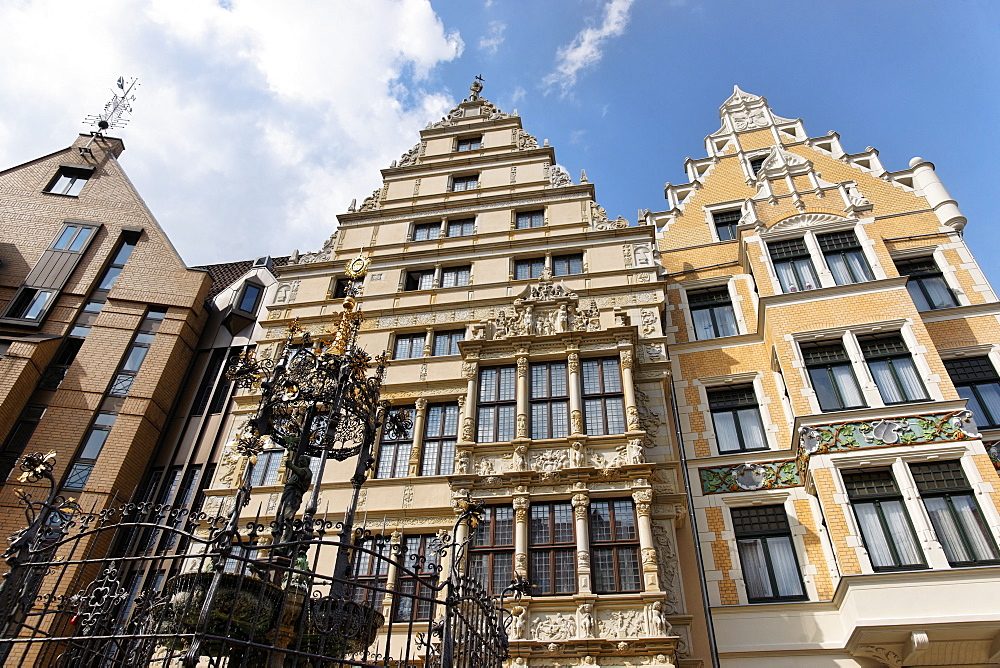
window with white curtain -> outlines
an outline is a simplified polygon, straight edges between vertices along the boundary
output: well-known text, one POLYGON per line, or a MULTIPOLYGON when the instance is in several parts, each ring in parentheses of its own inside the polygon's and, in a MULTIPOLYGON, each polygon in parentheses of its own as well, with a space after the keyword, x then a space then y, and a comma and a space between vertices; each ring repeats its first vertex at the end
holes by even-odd
POLYGON ((908 277, 906 287, 918 310, 922 311, 953 307, 958 305, 955 296, 944 279, 943 275, 933 257, 932 256, 896 261, 896 268, 900 275, 908 277))
POLYGON ((858 342, 869 369, 877 385, 883 400, 887 404, 892 404, 928 400, 928 395, 910 354, 899 333, 887 333, 858 337, 858 342))
POLYGON ((723 286, 706 290, 688 291, 686 295, 692 318, 696 340, 704 340, 740 334, 739 333, 728 287, 723 286))
POLYGON ((807 246, 802 238, 770 242, 766 244, 783 292, 791 293, 814 289, 820 287, 807 246))
POLYGON ((891 471, 887 469, 843 472, 843 479, 874 571, 906 570, 927 567, 901 495, 891 471))
POLYGON ((802 343, 800 347, 813 387, 822 411, 832 411, 853 408, 865 407, 866 403, 852 369, 850 360, 840 340, 802 343))
POLYGON ((775 505, 734 508, 731 512, 740 560, 749 603, 788 600, 801 600, 806 598, 786 514, 782 505, 775 505))
POLYGON ((854 231, 850 230, 817 235, 817 241, 837 285, 844 285, 875 280, 870 268, 864 257, 860 244, 854 231))
POLYGON ((708 399, 720 454, 734 452, 768 449, 755 392, 752 385, 741 385, 708 390, 708 399))
POLYGON ((935 532, 951 566, 969 566, 1000 562, 1000 553, 977 504, 971 487, 966 479, 959 460, 912 463, 910 469, 935 532))

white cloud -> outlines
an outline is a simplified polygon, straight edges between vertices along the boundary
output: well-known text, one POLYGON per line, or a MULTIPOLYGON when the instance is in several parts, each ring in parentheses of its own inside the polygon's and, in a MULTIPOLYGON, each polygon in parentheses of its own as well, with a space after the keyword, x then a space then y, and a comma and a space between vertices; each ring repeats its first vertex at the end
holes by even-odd
POLYGON ((516 105, 520 101, 526 97, 527 91, 522 86, 517 86, 512 93, 510 101, 511 105, 516 105))
POLYGON ((595 65, 602 58, 604 44, 608 39, 622 35, 628 23, 630 9, 634 0, 610 0, 604 7, 601 25, 588 27, 579 32, 570 44, 558 49, 556 66, 554 71, 543 79, 543 84, 549 89, 558 86, 564 96, 576 82, 578 74, 582 69, 595 65))
POLYGON ((490 21, 488 34, 480 38, 479 43, 479 49, 484 51, 492 55, 496 54, 499 47, 505 40, 505 36, 506 24, 500 21, 490 21))
POLYGON ((118 75, 141 77, 133 122, 119 133, 126 142, 123 166, 188 263, 194 264, 317 249, 336 226, 335 214, 344 211, 352 198, 364 198, 380 183, 379 170, 418 140, 416 129, 446 113, 452 102, 446 91, 428 88, 427 74, 440 63, 458 58, 465 46, 459 34, 447 30, 427 0, 343 0, 335 4, 303 1, 232 0, 225 6, 210 0, 98 0, 86 4, 40 0, 0 4, 0 24, 6 27, 0 59, 0 169, 69 145, 85 115, 100 112, 118 75), (87 67, 67 67, 66 50, 86 48, 87 67))

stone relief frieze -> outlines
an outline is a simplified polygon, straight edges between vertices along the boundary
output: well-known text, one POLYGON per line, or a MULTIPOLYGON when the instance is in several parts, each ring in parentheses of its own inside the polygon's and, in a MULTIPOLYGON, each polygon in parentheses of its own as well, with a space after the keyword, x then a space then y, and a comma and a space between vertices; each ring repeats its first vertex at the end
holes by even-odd
POLYGON ((599 619, 600 636, 610 639, 637 638, 643 636, 646 631, 642 612, 638 610, 614 610, 599 619))
POLYGON ((488 336, 495 341, 515 336, 545 336, 575 331, 600 331, 600 311, 595 301, 591 300, 590 307, 580 308, 580 299, 561 282, 553 282, 550 271, 545 271, 537 284, 528 286, 515 300, 510 310, 502 309, 488 321, 488 327, 481 331, 481 336, 488 336))
POLYGON ((674 534, 658 521, 652 521, 651 525, 654 541, 657 551, 657 572, 661 588, 666 592, 664 614, 678 614, 682 613, 679 584, 679 566, 674 534))
POLYGON ((561 613, 556 613, 551 615, 537 617, 532 621, 531 628, 531 634, 534 639, 543 641, 564 640, 568 639, 576 635, 576 623, 572 616, 561 613))

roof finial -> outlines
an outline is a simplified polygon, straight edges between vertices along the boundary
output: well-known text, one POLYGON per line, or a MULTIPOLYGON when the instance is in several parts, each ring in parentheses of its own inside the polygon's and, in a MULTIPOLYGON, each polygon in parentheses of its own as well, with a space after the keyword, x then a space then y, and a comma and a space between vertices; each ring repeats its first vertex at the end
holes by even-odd
POLYGON ((474 101, 479 99, 479 93, 483 90, 483 85, 484 80, 481 75, 475 75, 474 81, 470 87, 471 94, 469 100, 474 101))

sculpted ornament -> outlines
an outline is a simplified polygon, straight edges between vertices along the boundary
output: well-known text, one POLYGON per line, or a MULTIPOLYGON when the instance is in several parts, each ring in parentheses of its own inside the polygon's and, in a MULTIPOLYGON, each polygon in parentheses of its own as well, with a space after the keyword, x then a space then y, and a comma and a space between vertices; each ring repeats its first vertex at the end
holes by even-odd
POLYGON ((578 373, 580 366, 580 359, 578 353, 573 352, 568 354, 568 368, 571 373, 578 373))
POLYGON ((551 187, 560 187, 573 185, 572 180, 568 172, 564 168, 559 165, 553 165, 550 170, 550 174, 549 178, 551 187))
POLYGON ((593 605, 585 603, 578 606, 579 626, 579 637, 584 638, 594 638, 595 625, 592 613, 593 605))
POLYGON ((372 211, 376 209, 381 191, 381 189, 377 189, 373 191, 372 195, 364 199, 359 211, 372 211))
POLYGON ((586 519, 587 509, 589 505, 589 496, 584 493, 578 493, 573 495, 572 500, 572 504, 575 514, 578 519, 586 519))
POLYGON ((470 416, 466 416, 463 423, 462 436, 463 441, 470 442, 474 441, 474 419, 470 416))
POLYGON ((527 521, 528 511, 530 504, 528 497, 516 496, 513 500, 513 505, 517 521, 522 522, 527 521))
POLYGON ((519 445, 514 448, 514 451, 512 457, 512 470, 517 471, 525 471, 529 470, 527 459, 527 447, 524 445, 519 445))
POLYGON ((532 466, 533 470, 545 473, 551 473, 562 469, 566 467, 568 463, 568 459, 565 451, 557 450, 548 450, 537 453, 532 459, 532 466))
POLYGON ((527 415, 522 413, 517 415, 516 420, 516 436, 519 438, 526 438, 528 434, 527 427, 527 415))
POLYGON ((578 409, 574 409, 571 413, 572 430, 574 434, 584 434, 584 423, 582 411, 578 409))
POLYGON ((525 633, 527 632, 528 620, 528 614, 526 609, 521 606, 515 606, 512 610, 514 621, 512 639, 525 639, 525 633))
POLYGON ((519 378, 523 378, 527 377, 528 365, 528 361, 526 357, 518 357, 516 362, 517 366, 517 374, 519 378))
POLYGON ((517 129, 513 132, 515 133, 514 142, 518 149, 521 150, 538 149, 538 144, 537 139, 526 131, 522 129, 517 129))
POLYGON ((658 636, 671 636, 672 626, 666 616, 666 612, 664 604, 660 600, 651 604, 649 613, 650 615, 650 625, 651 635, 658 636))
POLYGON ((468 474, 470 470, 472 454, 469 450, 463 450, 458 452, 458 455, 456 459, 455 470, 457 474, 468 474))
POLYGON ((586 570, 590 568, 590 555, 588 551, 577 551, 577 565, 580 570, 586 570))
POLYGON ((642 557, 642 561, 644 565, 649 566, 655 567, 657 564, 657 557, 655 548, 651 547, 646 547, 641 549, 642 557))
POLYGON ((626 407, 626 414, 628 425, 628 431, 639 431, 641 428, 638 406, 630 405, 626 407))
POLYGON ((517 573, 523 576, 527 574, 528 563, 527 554, 520 552, 515 554, 514 567, 517 573))
POLYGON ((640 637, 643 633, 643 622, 641 613, 637 610, 620 610, 612 612, 610 618, 601 622, 601 635, 605 637, 614 639, 627 638, 635 638, 640 637))
POLYGON ((582 468, 586 466, 586 454, 584 444, 580 441, 573 441, 568 451, 569 468, 582 468))
POLYGON ((535 639, 543 641, 564 640, 574 636, 576 631, 576 624, 572 617, 561 613, 556 613, 549 616, 536 618, 532 624, 532 634, 535 639))
POLYGON ((654 334, 656 330, 656 322, 657 320, 655 312, 649 309, 643 309, 640 314, 640 330, 643 335, 650 336, 654 334))
POLYGON ((644 452, 643 439, 631 439, 627 441, 626 452, 629 464, 642 464, 646 462, 644 452))

